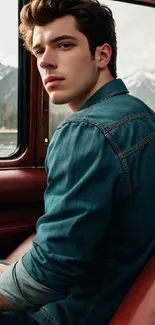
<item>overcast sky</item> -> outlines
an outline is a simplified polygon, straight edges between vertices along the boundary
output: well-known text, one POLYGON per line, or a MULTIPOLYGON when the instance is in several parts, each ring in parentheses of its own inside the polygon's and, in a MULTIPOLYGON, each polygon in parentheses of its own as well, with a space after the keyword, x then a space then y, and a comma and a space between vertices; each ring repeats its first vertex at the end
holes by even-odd
POLYGON ((18 56, 17 58, 18 48, 17 50, 18 44, 17 34, 18 32, 18 1, 16 0, 7 0, 9 1, 0 0, 0 62, 6 65, 10 65, 17 66, 18 62, 18 56))
MULTIPOLYGON (((150 8, 142 6, 133 5, 120 2, 116 2, 108 0, 101 0, 101 2, 107 4, 112 9, 116 24, 116 28, 118 40, 118 73, 120 77, 124 77, 129 74, 139 69, 150 70, 155 69, 155 8, 150 8)), ((0 0, 0 62, 7 65, 17 66, 18 58, 17 59, 18 29, 17 15, 18 9, 17 10, 18 0, 10 0, 8 1, 0 0)))

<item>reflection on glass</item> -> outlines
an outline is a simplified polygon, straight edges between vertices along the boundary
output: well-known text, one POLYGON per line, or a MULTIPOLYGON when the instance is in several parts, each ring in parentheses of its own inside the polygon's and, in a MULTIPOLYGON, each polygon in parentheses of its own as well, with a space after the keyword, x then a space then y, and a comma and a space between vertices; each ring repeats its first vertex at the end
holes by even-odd
POLYGON ((9 4, 10 8, 8 12, 8 2, 0 2, 0 31, 6 30, 4 34, 3 31, 0 35, 0 45, 1 43, 0 52, 0 157, 6 157, 13 153, 17 147, 17 109, 18 77, 18 14, 18 1, 12 0, 9 4))

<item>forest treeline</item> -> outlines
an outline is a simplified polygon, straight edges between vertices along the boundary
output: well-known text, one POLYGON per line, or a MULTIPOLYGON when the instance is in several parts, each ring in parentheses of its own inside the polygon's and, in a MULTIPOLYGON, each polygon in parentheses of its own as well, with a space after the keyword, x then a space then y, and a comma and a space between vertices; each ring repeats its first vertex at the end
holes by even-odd
MULTIPOLYGON (((11 129, 17 129, 17 109, 10 105, 5 104, 7 103, 2 103, 0 100, 0 128, 11 129)), ((58 113, 50 112, 49 127, 49 133, 50 138, 59 124, 66 119, 68 115, 66 112, 58 113)))
POLYGON ((70 114, 65 112, 54 114, 56 113, 50 112, 49 127, 49 137, 50 139, 56 129, 58 125, 60 125, 69 115, 70 114))
POLYGON ((2 103, 0 100, 0 128, 5 127, 3 128, 10 129, 16 129, 17 127, 17 109, 12 106, 5 103, 2 103))

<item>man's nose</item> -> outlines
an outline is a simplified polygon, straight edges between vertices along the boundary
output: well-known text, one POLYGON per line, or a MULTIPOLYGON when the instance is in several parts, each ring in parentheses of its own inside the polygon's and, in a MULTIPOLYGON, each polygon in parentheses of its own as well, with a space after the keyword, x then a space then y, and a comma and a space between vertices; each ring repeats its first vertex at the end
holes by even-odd
POLYGON ((51 68, 53 69, 57 67, 57 65, 53 55, 50 51, 45 51, 41 58, 39 63, 40 67, 44 69, 51 68))

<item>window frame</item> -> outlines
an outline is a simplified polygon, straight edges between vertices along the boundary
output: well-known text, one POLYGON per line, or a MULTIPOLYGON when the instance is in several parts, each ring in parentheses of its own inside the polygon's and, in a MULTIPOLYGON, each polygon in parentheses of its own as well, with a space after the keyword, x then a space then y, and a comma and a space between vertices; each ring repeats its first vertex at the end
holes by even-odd
MULTIPOLYGON (((19 38, 18 47, 18 51, 19 55, 18 60, 18 98, 17 103, 18 121, 17 126, 18 124, 17 149, 11 155, 4 157, 0 157, 0 169, 3 169, 13 167, 26 167, 43 166, 46 152, 47 146, 42 140, 41 142, 41 137, 43 134, 47 134, 47 132, 42 124, 42 119, 40 119, 41 114, 42 116, 45 121, 44 115, 48 116, 47 112, 48 110, 46 104, 46 109, 44 109, 45 104, 42 97, 43 91, 42 83, 41 83, 36 63, 36 59, 26 50, 22 47, 22 42, 19 38), (43 110, 47 114, 42 114, 43 110)), ((18 20, 19 18, 19 14, 21 9, 24 4, 28 3, 28 1, 20 0, 18 3, 18 20)))
POLYGON ((155 0, 111 0, 109 1, 118 2, 124 2, 130 4, 128 3, 132 4, 141 5, 139 6, 143 5, 142 6, 154 7, 155 9, 155 0))

